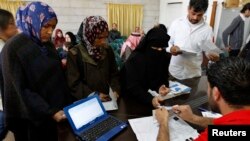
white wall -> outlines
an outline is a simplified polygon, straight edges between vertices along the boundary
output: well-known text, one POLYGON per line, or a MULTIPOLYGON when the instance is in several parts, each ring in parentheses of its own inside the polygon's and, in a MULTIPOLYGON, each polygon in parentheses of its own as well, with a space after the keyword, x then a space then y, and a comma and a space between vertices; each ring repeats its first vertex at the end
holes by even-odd
MULTIPOLYGON (((164 24, 168 27, 170 26, 173 20, 179 18, 179 17, 187 15, 188 6, 189 4, 189 0, 160 0, 159 22, 164 24), (172 3, 177 3, 175 4, 170 4, 172 3)), ((213 1, 213 0, 209 0, 209 4, 208 8, 206 12, 207 20, 206 20, 209 24, 210 20, 212 7, 213 1)))
MULTIPOLYGON (((117 3, 128 3, 143 4, 144 6, 144 10, 143 27, 145 31, 146 31, 157 23, 158 23, 159 17, 159 1, 161 0, 40 0, 50 5, 55 11, 58 17, 59 22, 57 26, 57 28, 61 28, 64 32, 69 31, 73 31, 73 34, 77 32, 80 25, 80 24, 86 16, 94 15, 98 15, 103 16, 107 21, 107 10, 106 5, 108 2, 117 3)), ((30 1, 37 1, 35 0, 27 0, 30 1)))

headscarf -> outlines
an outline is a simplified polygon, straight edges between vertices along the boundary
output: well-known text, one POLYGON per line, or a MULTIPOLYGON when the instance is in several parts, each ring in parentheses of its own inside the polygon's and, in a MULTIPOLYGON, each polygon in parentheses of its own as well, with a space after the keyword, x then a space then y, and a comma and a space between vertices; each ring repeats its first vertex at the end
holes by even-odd
POLYGON ((54 44, 56 48, 59 47, 62 47, 65 41, 65 38, 63 37, 63 33, 61 29, 56 29, 55 34, 54 44), (62 37, 59 37, 58 34, 60 31, 62 35, 62 37), (60 46, 60 45, 61 45, 62 46, 60 46))
POLYGON ((85 44, 89 54, 95 61, 99 61, 101 59, 100 48, 101 47, 96 47, 93 45, 95 40, 100 33, 107 31, 108 33, 108 25, 106 21, 100 16, 90 16, 86 18, 85 18, 82 24, 82 25, 83 26, 78 29, 83 31, 82 32, 82 34, 80 34, 81 32, 78 31, 78 36, 81 37, 82 37, 81 41, 85 44))
POLYGON ((160 28, 151 28, 153 29, 149 30, 145 37, 144 37, 138 46, 137 45, 136 51, 145 51, 147 48, 152 47, 163 48, 168 47, 168 42, 170 38, 170 37, 165 31, 160 28))
POLYGON ((138 35, 131 34, 128 38, 123 44, 121 49, 121 53, 120 56, 122 56, 123 55, 125 51, 127 46, 132 50, 136 50, 134 49, 138 46, 139 42, 140 44, 141 36, 136 36, 138 35))
POLYGON ((55 18, 57 19, 57 17, 54 11, 50 6, 45 3, 41 2, 32 2, 23 7, 20 7, 17 12, 16 19, 17 27, 25 34, 29 37, 41 47, 41 51, 44 52, 45 52, 46 49, 42 45, 40 37, 40 33, 43 26, 52 19, 55 18))

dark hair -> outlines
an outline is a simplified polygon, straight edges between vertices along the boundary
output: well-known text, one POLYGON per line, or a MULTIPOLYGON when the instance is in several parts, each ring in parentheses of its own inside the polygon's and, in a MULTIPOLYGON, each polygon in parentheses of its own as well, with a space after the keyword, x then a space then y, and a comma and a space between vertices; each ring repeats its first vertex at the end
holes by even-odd
POLYGON ((250 3, 248 3, 244 5, 240 12, 243 13, 247 10, 250 10, 250 3))
POLYGON ((7 27, 11 19, 14 19, 13 15, 8 11, 3 9, 0 9, 0 28, 1 30, 5 30, 7 27))
POLYGON ((190 0, 189 4, 189 8, 193 8, 195 12, 199 12, 204 11, 205 13, 208 7, 208 0, 190 0))
POLYGON ((71 40, 72 45, 76 45, 77 43, 75 35, 71 32, 66 32, 65 35, 69 35, 69 36, 71 40))
POLYGON ((228 104, 236 106, 250 105, 250 63, 247 61, 241 58, 237 57, 229 57, 231 58, 226 58, 219 61, 211 65, 207 72, 208 81, 209 81, 211 87, 217 87, 219 90, 222 96, 228 104))

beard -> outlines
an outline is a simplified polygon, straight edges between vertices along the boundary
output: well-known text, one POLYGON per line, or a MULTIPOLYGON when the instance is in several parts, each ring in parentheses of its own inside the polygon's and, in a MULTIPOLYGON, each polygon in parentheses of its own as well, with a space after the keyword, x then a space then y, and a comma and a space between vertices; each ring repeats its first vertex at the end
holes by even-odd
POLYGON ((210 92, 210 94, 208 98, 208 103, 210 107, 211 111, 215 112, 216 113, 221 113, 221 112, 217 103, 213 100, 212 96, 212 92, 210 92))

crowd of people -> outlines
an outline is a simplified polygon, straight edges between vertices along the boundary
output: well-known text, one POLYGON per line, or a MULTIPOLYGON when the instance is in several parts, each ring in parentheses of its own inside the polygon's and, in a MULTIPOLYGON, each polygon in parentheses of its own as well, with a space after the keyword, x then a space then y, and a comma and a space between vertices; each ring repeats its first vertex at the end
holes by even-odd
MULTIPOLYGON (((106 20, 100 16, 89 16, 83 19, 76 36, 70 31, 63 34, 62 30, 58 28, 55 30, 58 20, 56 13, 48 4, 41 2, 32 2, 17 10, 16 19, 10 12, 0 9, 0 48, 1 52, 0 63, 0 84, 3 109, 0 113, 0 139, 3 139, 8 131, 12 131, 16 141, 42 141, 46 140, 57 141, 57 125, 66 121, 65 115, 62 109, 67 105, 76 101, 87 97, 90 93, 97 91, 102 102, 110 101, 109 92, 111 87, 116 97, 125 96, 131 97, 139 103, 149 105, 156 109, 156 117, 160 125, 157 140, 162 141, 169 140, 168 121, 168 111, 159 107, 163 99, 151 96, 148 92, 148 88, 155 91, 164 96, 170 92, 169 85, 169 80, 176 80, 180 82, 193 78, 199 79, 202 75, 202 64, 204 56, 213 63, 207 69, 208 87, 208 102, 213 110, 220 113, 224 116, 215 120, 194 115, 189 105, 175 105, 172 110, 186 121, 206 127, 210 124, 250 124, 249 116, 250 106, 250 101, 248 93, 250 86, 250 53, 249 42, 240 54, 242 40, 230 41, 225 40, 229 36, 237 36, 242 33, 242 23, 244 26, 244 19, 250 15, 250 4, 246 4, 237 18, 223 34, 226 50, 230 52, 230 57, 222 59, 218 53, 204 50, 204 42, 213 42, 213 30, 204 20, 203 16, 208 7, 208 0, 190 0, 186 16, 176 19, 168 29, 162 24, 157 24, 146 33, 142 32, 139 26, 130 34, 121 47, 120 57, 124 60, 123 66, 119 70, 116 62, 114 50, 109 44, 122 37, 115 22, 112 26, 110 31, 106 20), (237 21, 239 24, 238 31, 234 30, 237 21), (193 54, 184 53, 190 50, 193 54), (52 33, 56 34, 52 39, 52 33), (236 115, 242 116, 236 119, 236 115)), ((207 140, 207 129, 196 140, 207 140)))

